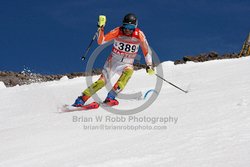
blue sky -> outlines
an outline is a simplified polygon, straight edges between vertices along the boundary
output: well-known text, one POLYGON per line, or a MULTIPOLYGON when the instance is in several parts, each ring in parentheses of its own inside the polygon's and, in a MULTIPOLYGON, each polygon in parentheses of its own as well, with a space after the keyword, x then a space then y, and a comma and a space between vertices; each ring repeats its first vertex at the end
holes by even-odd
MULTIPOLYGON (((113 28, 120 25, 125 14, 132 12, 138 16, 139 22, 139 26, 146 35, 150 46, 155 50, 162 61, 181 59, 185 55, 195 55, 211 51, 215 51, 221 54, 228 53, 239 52, 245 39, 250 31, 250 24, 248 16, 250 15, 250 0, 175 0, 147 0, 128 0, 124 1, 110 0, 62 0, 58 1, 40 0, 0 0, 0 54, 1 58, 0 71, 22 71, 25 67, 33 72, 51 74, 57 74, 75 72, 80 72, 85 70, 87 61, 83 62, 80 59, 97 28, 96 26, 98 15, 103 14, 107 16, 107 24, 105 28, 105 32, 109 31, 113 28)), ((110 51, 109 47, 98 59, 96 63, 96 67, 102 67, 110 51)), ((98 46, 95 42, 91 50, 92 51, 98 46)))

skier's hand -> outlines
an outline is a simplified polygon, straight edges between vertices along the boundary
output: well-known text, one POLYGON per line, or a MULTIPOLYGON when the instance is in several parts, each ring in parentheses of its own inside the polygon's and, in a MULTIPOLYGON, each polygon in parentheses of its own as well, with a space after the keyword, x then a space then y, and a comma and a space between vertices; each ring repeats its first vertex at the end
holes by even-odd
POLYGON ((98 23, 97 27, 98 25, 98 28, 103 28, 105 26, 106 22, 106 16, 104 15, 99 15, 98 23))
POLYGON ((154 75, 155 74, 154 67, 153 69, 152 65, 148 65, 146 68, 146 72, 150 75, 154 75))

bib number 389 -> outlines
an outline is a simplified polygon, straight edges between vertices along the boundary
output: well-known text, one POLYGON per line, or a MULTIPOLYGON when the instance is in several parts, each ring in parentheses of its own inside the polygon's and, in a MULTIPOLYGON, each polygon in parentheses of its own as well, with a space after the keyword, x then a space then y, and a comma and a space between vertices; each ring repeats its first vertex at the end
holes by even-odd
POLYGON ((118 49, 121 51, 130 53, 134 53, 138 51, 138 45, 126 43, 120 42, 116 44, 118 45, 117 48, 118 49))

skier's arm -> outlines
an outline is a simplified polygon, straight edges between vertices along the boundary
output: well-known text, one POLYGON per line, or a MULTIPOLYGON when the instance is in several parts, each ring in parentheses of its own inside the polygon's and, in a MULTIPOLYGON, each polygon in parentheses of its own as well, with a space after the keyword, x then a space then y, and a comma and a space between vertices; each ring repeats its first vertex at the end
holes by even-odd
POLYGON ((149 46, 145 36, 143 32, 141 31, 140 30, 139 36, 140 42, 141 40, 140 44, 142 51, 144 55, 145 61, 147 66, 146 68, 146 72, 151 75, 153 75, 155 73, 154 70, 152 60, 152 52, 149 46))
POLYGON ((145 60, 145 61, 147 65, 148 66, 152 66, 153 62, 152 64, 152 52, 147 41, 145 36, 143 32, 141 30, 139 33, 140 44, 145 60))
POLYGON ((100 28, 98 36, 98 40, 97 41, 99 45, 100 45, 112 40, 118 36, 120 30, 118 26, 117 28, 114 29, 108 33, 109 34, 104 35, 104 28, 100 28))

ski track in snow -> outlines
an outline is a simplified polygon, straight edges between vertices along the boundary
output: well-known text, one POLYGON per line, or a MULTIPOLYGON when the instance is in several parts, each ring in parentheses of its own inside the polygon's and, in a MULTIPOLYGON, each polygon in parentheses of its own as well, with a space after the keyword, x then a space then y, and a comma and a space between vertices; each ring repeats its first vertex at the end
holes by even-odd
MULTIPOLYGON (((94 110, 59 114, 58 107, 64 104, 71 104, 86 86, 85 77, 70 79, 65 78, 59 81, 46 82, 8 88, 2 85, 0 91, 0 167, 28 167, 32 166, 41 167, 53 167, 57 166, 64 167, 135 167, 139 166, 156 167, 172 166, 179 167, 249 167, 250 163, 250 86, 250 56, 238 59, 220 60, 198 63, 189 62, 185 65, 175 65, 171 62, 163 62, 164 78, 184 89, 189 89, 189 93, 185 94, 165 82, 157 99, 148 109, 132 116, 139 117, 174 117, 179 119, 176 123, 171 122, 151 124, 147 122, 109 122, 105 121, 99 122, 74 122, 73 117, 83 117, 95 119, 96 116, 117 118, 122 117, 128 118, 130 116, 121 116, 112 114, 101 108, 94 110), (88 130, 83 128, 83 124, 96 126, 103 125, 166 125, 168 129, 154 130, 88 130)), ((131 93, 140 91, 144 93, 148 90, 153 88, 157 77, 147 75, 144 70, 139 70, 133 75, 124 92, 131 93)), ((146 101, 140 100, 120 100, 119 109, 130 109, 140 105, 146 101)), ((97 93, 103 100, 106 96, 107 90, 103 89, 97 93)), ((99 77, 95 75, 94 80, 99 77)))

